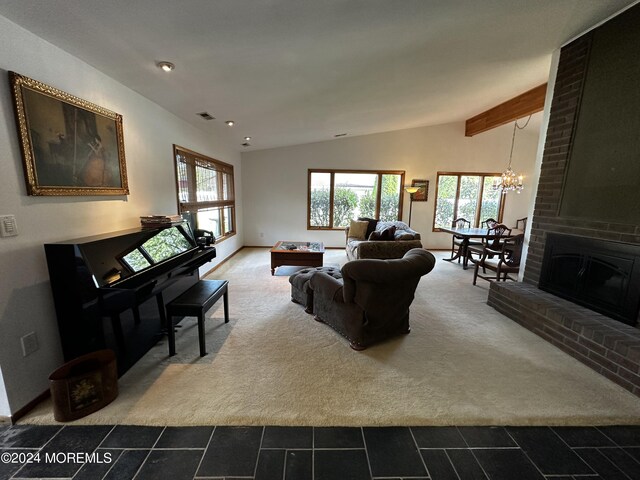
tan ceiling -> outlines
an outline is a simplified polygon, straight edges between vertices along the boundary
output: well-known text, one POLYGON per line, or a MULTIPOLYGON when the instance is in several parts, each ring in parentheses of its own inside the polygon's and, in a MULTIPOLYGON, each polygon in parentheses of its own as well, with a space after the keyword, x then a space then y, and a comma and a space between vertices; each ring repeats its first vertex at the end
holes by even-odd
POLYGON ((564 43, 633 2, 626 0, 169 0, 0 0, 0 14, 83 60, 201 129, 216 128, 229 118, 238 122, 229 132, 239 149, 245 135, 252 135, 250 150, 328 140, 338 133, 357 135, 463 120, 546 81, 552 52, 564 43), (154 65, 160 60, 175 62, 176 70, 166 75, 154 65), (195 113, 207 111, 217 119, 208 123, 195 113))

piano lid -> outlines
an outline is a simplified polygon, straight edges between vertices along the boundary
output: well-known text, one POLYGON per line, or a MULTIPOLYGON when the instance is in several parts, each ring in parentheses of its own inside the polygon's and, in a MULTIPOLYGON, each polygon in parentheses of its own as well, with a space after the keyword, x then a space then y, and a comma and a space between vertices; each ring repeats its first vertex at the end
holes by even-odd
POLYGON ((179 257, 190 257, 199 250, 189 226, 185 221, 168 227, 146 229, 140 228, 82 239, 66 241, 61 243, 75 245, 78 260, 86 265, 96 287, 107 287, 136 276, 143 276, 148 271, 172 262, 179 257))

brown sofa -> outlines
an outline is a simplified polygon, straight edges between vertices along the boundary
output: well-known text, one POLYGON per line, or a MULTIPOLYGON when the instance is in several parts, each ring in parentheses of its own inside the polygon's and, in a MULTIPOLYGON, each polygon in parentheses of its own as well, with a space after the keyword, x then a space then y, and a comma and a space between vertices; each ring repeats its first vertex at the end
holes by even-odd
POLYGON ((435 258, 429 251, 417 248, 408 251, 401 259, 382 260, 378 259, 364 259, 347 262, 341 269, 342 279, 337 279, 323 272, 314 273, 309 280, 309 287, 313 292, 313 310, 316 320, 324 322, 349 340, 352 349, 361 350, 373 343, 403 333, 410 333, 409 308, 414 298, 415 291, 422 276, 430 272, 435 264, 435 258))
POLYGON ((409 227, 406 223, 398 221, 390 222, 379 221, 375 228, 375 232, 381 232, 386 228, 392 226, 396 227, 393 240, 372 240, 360 238, 355 238, 350 235, 350 227, 345 228, 346 242, 346 255, 349 260, 362 259, 393 259, 402 258, 405 253, 414 248, 422 248, 422 244, 420 240, 420 234, 409 227))

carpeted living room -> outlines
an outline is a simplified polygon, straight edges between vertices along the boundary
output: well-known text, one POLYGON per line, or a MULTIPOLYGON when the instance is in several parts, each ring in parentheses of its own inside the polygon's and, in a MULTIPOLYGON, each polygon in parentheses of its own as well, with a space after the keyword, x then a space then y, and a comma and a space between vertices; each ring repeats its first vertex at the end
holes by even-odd
POLYGON ((147 0, 119 6, 91 0, 50 3, 8 0, 0 4, 0 66, 8 79, 0 88, 0 146, 6 173, 0 176, 0 247, 3 274, 0 280, 0 479, 341 479, 638 479, 640 460, 640 178, 638 171, 640 8, 639 0, 518 2, 337 0, 325 3, 276 0, 244 6, 233 0, 181 3, 147 0))
MULTIPOLYGON (((350 349, 347 340, 291 300, 289 274, 270 276, 268 248, 245 248, 207 277, 229 280, 231 319, 225 324, 222 304, 212 308, 206 320, 207 357, 198 356, 196 319, 185 319, 177 335, 176 356, 168 357, 166 340, 160 341, 119 380, 120 395, 106 407, 68 424, 58 443, 46 444, 42 451, 65 447, 82 450, 74 437, 99 447, 95 452, 114 452, 113 478, 224 478, 229 472, 242 478, 388 478, 391 473, 414 477, 428 471, 431 478, 559 478, 539 476, 541 472, 606 472, 615 467, 633 476, 637 434, 640 402, 637 397, 487 305, 488 284, 471 285, 471 273, 446 260, 451 252, 435 251, 436 267, 421 279, 410 313, 411 331, 360 352, 350 349), (268 453, 287 452, 271 463, 268 453), (354 444, 345 443, 354 430, 358 433, 354 444), (414 448, 422 454, 420 462, 410 456, 414 448), (328 431, 334 440, 322 444, 328 431), (472 451, 471 463, 461 454, 472 451), (369 460, 365 461, 358 455, 366 450, 369 460), (313 458, 295 458, 313 451, 313 458), (401 428, 412 433, 406 439, 401 428)), ((57 428, 51 401, 44 401, 20 420, 18 428, 57 428)), ((61 477, 77 471, 75 478, 101 478, 106 473, 89 462, 80 468, 57 471, 61 477)), ((16 478, 30 478, 52 470, 38 468, 38 462, 27 466, 16 478)), ((347 261, 343 250, 330 250, 325 262, 340 265, 347 261)), ((30 431, 19 430, 2 442, 25 441, 30 431)))
MULTIPOLYGON (((73 424, 187 425, 373 426, 504 425, 604 425, 636 423, 640 415, 639 399, 485 304, 489 284, 470 285, 470 272, 444 260, 450 252, 436 252, 437 266, 421 279, 410 312, 411 332, 360 352, 349 349, 347 340, 305 312, 302 306, 291 302, 289 276, 270 276, 267 249, 245 248, 209 276, 230 281, 230 322, 225 325, 222 304, 209 314, 206 324, 208 356, 198 357, 196 319, 187 319, 177 335, 177 356, 167 357, 166 341, 161 341, 120 379, 120 396, 109 405, 73 424)), ((55 424, 50 402, 44 402, 24 418, 21 423, 55 424)), ((343 250, 329 251, 325 263, 344 264, 347 260, 343 250)))

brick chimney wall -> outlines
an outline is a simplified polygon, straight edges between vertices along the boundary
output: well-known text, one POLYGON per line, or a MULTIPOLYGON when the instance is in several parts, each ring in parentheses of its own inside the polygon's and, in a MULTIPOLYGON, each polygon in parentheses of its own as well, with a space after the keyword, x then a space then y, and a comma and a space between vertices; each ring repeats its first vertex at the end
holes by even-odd
MULTIPOLYGON (((640 329, 622 323, 538 289, 547 234, 551 232, 616 241, 640 245, 640 225, 632 225, 565 217, 560 215, 563 186, 570 157, 574 133, 580 113, 581 97, 589 63, 590 51, 594 34, 592 30, 561 49, 555 83, 532 222, 523 283, 492 282, 487 303, 507 316, 619 385, 640 397, 640 329)), ((614 72, 622 76, 626 72, 614 72)))
POLYGON ((579 114, 582 89, 588 66, 590 47, 593 35, 588 33, 566 46, 561 50, 541 168, 540 180, 536 197, 524 277, 523 281, 538 286, 544 252, 546 233, 551 232, 570 234, 640 244, 640 225, 629 225, 560 217, 559 212, 563 183, 571 152, 572 139, 579 114))

